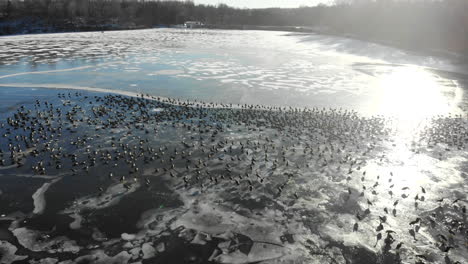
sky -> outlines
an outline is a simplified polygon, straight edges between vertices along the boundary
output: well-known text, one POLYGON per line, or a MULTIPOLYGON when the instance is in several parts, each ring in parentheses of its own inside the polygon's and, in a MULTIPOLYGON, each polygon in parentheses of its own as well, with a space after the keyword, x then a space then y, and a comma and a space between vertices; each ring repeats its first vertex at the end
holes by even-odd
POLYGON ((302 6, 315 6, 321 3, 327 4, 333 0, 194 0, 194 4, 205 4, 216 5, 220 3, 223 3, 233 7, 244 8, 262 8, 275 7, 292 8, 302 6))

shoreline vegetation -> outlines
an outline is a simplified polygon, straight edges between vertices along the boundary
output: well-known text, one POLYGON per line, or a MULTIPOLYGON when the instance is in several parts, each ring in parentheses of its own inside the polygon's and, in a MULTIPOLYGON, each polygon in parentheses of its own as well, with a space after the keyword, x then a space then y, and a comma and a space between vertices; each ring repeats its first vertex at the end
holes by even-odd
POLYGON ((95 31, 122 30, 175 27, 187 21, 201 21, 206 29, 262 30, 274 30, 307 33, 315 33, 345 37, 372 42, 433 55, 457 57, 466 59, 468 55, 468 17, 465 13, 468 8, 468 0, 414 0, 410 1, 384 0, 336 0, 331 6, 321 5, 310 7, 288 8, 246 9, 235 8, 222 4, 216 6, 208 5, 197 5, 190 1, 149 1, 113 0, 0 0, 0 35, 95 31))

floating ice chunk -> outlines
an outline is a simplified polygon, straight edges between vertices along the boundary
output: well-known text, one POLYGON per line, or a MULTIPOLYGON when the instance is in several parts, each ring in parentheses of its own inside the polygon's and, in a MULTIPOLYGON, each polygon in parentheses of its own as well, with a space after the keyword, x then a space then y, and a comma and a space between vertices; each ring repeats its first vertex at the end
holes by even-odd
POLYGON ((32 260, 28 263, 35 264, 55 264, 59 261, 57 259, 51 258, 43 258, 45 259, 36 260, 32 260))
POLYGON ((132 234, 125 233, 121 234, 121 238, 124 240, 129 241, 136 239, 136 235, 132 234))
POLYGON ((166 209, 155 209, 149 210, 143 213, 140 220, 137 224, 137 227, 146 229, 146 232, 149 232, 153 234, 158 234, 162 232, 167 228, 165 224, 175 215, 181 214, 183 212, 181 208, 175 209, 170 209, 164 208, 166 209))
POLYGON ((86 263, 105 264, 110 263, 121 264, 125 263, 126 264, 131 259, 132 255, 125 251, 123 251, 116 255, 112 257, 110 257, 103 252, 105 251, 99 250, 93 252, 93 254, 88 255, 77 258, 74 263, 86 263))
POLYGON ((239 264, 245 263, 249 263, 249 259, 248 256, 242 253, 238 250, 228 254, 223 254, 218 256, 214 258, 215 261, 219 263, 239 264))
POLYGON ((347 262, 343 255, 341 250, 340 249, 336 247, 333 247, 328 250, 329 255, 333 257, 331 258, 336 262, 334 263, 342 264, 347 263, 347 262))
POLYGON ((220 250, 219 249, 215 249, 211 255, 208 259, 209 262, 212 262, 215 258, 216 257, 220 254, 220 250))
POLYGON ((65 252, 69 252, 76 253, 80 251, 80 247, 76 243, 76 242, 67 238, 63 236, 53 238, 49 239, 44 239, 44 236, 40 232, 32 230, 22 227, 22 228, 13 229, 13 233, 18 240, 19 243, 26 248, 30 249, 29 250, 38 252, 41 251, 47 251, 50 253, 65 252))
POLYGON ((229 240, 234 238, 235 234, 230 231, 228 231, 221 234, 218 234, 216 237, 226 240, 229 240))
POLYGON ((15 255, 16 251, 17 251, 17 247, 5 241, 0 241, 0 263, 4 264, 2 263, 8 264, 18 260, 22 260, 27 258, 27 256, 19 256, 15 255))
POLYGON ((205 245, 207 242, 206 243, 207 237, 207 235, 199 232, 200 233, 197 233, 191 242, 193 244, 205 245))
POLYGON ((230 248, 231 241, 225 241, 223 242, 222 242, 218 244, 218 248, 222 250, 223 253, 227 254, 229 251, 229 246, 230 248))
POLYGON ((134 248, 129 251, 132 256, 133 261, 134 260, 138 258, 140 254, 141 250, 139 247, 135 247, 137 248, 134 248))
POLYGON ((122 247, 126 249, 129 249, 134 247, 134 245, 130 242, 126 242, 122 247))
POLYGON ((140 68, 131 67, 123 69, 127 72, 137 72, 141 69, 140 68))
POLYGON ((151 108, 151 112, 161 112, 165 110, 162 108, 153 108, 152 110, 151 108))
POLYGON ((149 76, 166 75, 175 75, 182 74, 185 72, 181 70, 171 70, 167 69, 169 70, 163 70, 157 71, 153 73, 148 74, 149 76))
POLYGON ((82 216, 78 215, 81 210, 86 208, 97 209, 101 209, 117 204, 124 196, 134 192, 140 187, 140 183, 136 182, 131 185, 129 189, 125 188, 124 184, 121 183, 110 186, 102 195, 96 196, 91 196, 83 197, 75 201, 74 206, 68 208, 60 213, 68 214, 76 220, 70 224, 70 228, 74 229, 80 227, 81 225, 82 216))
POLYGON ((75 230, 76 229, 82 228, 81 227, 81 223, 83 219, 83 217, 81 215, 77 214, 73 214, 69 216, 75 220, 69 224, 69 226, 70 228, 75 230))
POLYGON ((106 236, 106 235, 96 228, 94 228, 93 231, 92 238, 97 241, 106 241, 109 239, 106 236))
POLYGON ((59 180, 61 178, 59 178, 50 182, 44 183, 32 196, 34 203, 35 209, 34 207, 33 213, 36 214, 42 214, 45 209, 46 206, 45 193, 51 185, 59 180))
POLYGON ((200 230, 207 233, 216 234, 223 233, 227 230, 234 228, 236 224, 230 220, 228 216, 223 216, 222 212, 217 212, 211 209, 208 205, 204 204, 199 204, 201 213, 197 214, 192 212, 188 212, 175 221, 172 226, 175 228, 179 226, 184 226, 190 229, 200 230))
POLYGON ((165 251, 165 246, 164 242, 159 243, 156 247, 157 252, 158 252, 160 253, 165 251))
MULTIPOLYGON (((141 250, 143 254, 143 259, 148 259, 154 257, 155 255, 156 250, 155 249, 152 245, 152 243, 148 242, 143 244, 141 250)), ((162 244, 164 248, 164 244, 162 242, 162 244)))
POLYGON ((252 248, 249 254, 244 254, 239 250, 229 253, 224 253, 214 258, 215 261, 220 263, 233 264, 251 263, 269 260, 276 259, 281 257, 285 254, 285 250, 282 247, 269 244, 259 243, 254 243, 252 248))

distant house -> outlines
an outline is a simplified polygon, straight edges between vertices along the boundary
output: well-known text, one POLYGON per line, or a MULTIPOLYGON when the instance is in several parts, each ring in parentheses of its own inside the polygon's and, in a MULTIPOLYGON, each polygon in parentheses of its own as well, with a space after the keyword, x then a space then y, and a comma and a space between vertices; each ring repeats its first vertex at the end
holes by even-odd
POLYGON ((202 22, 198 21, 186 21, 184 24, 185 28, 199 28, 204 26, 204 24, 202 22))

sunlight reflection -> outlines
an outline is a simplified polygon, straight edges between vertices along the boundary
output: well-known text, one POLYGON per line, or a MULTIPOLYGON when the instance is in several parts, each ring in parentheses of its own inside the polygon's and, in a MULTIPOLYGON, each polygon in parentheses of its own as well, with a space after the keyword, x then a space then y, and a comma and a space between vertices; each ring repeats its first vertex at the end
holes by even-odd
POLYGON ((442 93, 443 88, 438 83, 436 78, 428 72, 422 69, 415 67, 400 68, 388 75, 381 78, 382 100, 380 106, 384 113, 406 120, 418 120, 440 114, 449 113, 451 109, 448 99, 442 93))
POLYGON ((457 106, 461 96, 459 89, 456 85, 448 86, 443 84, 441 78, 420 67, 410 66, 407 66, 398 68, 386 75, 381 77, 378 83, 380 93, 375 103, 375 109, 378 113, 395 118, 397 122, 396 127, 400 138, 413 135, 421 129, 428 121, 432 117, 439 115, 445 115, 457 112, 457 106))
POLYGON ((394 183, 396 188, 408 187, 412 189, 427 185, 430 181, 427 177, 427 171, 434 170, 434 158, 414 153, 411 145, 419 140, 420 132, 430 124, 431 118, 440 115, 449 115, 458 114, 462 95, 461 89, 453 82, 438 76, 423 68, 411 66, 400 67, 381 77, 378 82, 380 92, 374 106, 375 112, 394 118, 394 136, 391 141, 391 150, 386 157, 392 166, 387 168, 395 173, 394 183))

